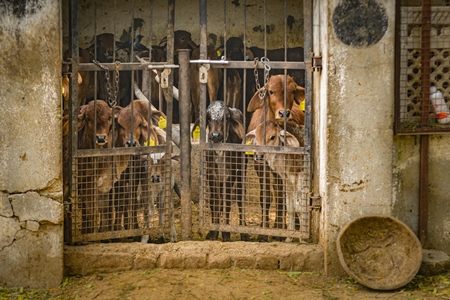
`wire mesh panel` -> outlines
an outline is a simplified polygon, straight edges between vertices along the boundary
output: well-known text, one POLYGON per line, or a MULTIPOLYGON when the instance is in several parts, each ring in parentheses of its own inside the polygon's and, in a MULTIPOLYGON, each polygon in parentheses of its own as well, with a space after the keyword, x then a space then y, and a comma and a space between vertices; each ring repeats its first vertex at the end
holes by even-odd
POLYGON ((202 154, 204 174, 203 181, 204 185, 200 210, 200 218, 203 228, 210 230, 207 237, 213 239, 219 238, 219 232, 222 232, 222 239, 227 240, 230 232, 240 233, 240 238, 246 240, 253 234, 257 240, 266 240, 268 235, 282 240, 296 238, 303 240, 309 239, 309 163, 308 154, 302 152, 301 148, 284 150, 279 148, 263 147, 254 146, 242 151, 230 151, 230 145, 211 145, 212 150, 204 150, 202 154))
MULTIPOLYGON (((75 177, 76 193, 71 202, 71 233, 73 242, 139 236, 146 234, 150 235, 156 240, 170 228, 171 209, 172 204, 169 197, 172 188, 170 156, 168 160, 164 152, 148 152, 152 150, 158 151, 156 147, 148 150, 146 154, 132 155, 122 155, 106 153, 102 156, 100 151, 94 156, 78 157, 75 166, 78 171, 75 177)), ((160 151, 165 151, 163 147, 160 151)))
POLYGON ((400 7, 399 56, 400 54, 398 73, 399 89, 396 107, 396 125, 397 133, 433 133, 450 131, 450 112, 448 103, 450 96, 450 6, 432 6, 430 1, 423 1, 429 3, 420 7, 400 7))

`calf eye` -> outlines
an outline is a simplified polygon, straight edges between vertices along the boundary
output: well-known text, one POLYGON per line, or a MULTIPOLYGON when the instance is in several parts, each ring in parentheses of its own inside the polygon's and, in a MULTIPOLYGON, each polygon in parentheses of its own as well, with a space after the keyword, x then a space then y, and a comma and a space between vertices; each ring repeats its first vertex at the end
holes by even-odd
POLYGON ((275 140, 275 135, 271 135, 273 136, 270 136, 270 140, 275 140))
POLYGON ((90 118, 86 116, 85 118, 86 122, 90 122, 92 120, 90 118))
POLYGON ((269 90, 269 94, 272 95, 275 93, 271 90, 269 90))

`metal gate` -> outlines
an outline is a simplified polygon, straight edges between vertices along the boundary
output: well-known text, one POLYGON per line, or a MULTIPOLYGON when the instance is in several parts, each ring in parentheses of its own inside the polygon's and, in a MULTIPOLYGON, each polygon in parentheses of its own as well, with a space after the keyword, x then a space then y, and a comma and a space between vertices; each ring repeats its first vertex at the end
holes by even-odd
MULTIPOLYGON (((209 231, 205 238, 214 240, 220 238, 219 231, 224 241, 232 240, 231 233, 240 233, 240 239, 248 240, 253 234, 258 241, 267 241, 269 235, 279 240, 298 238, 302 241, 310 239, 310 185, 311 73, 307 66, 311 59, 311 1, 244 1, 241 6, 233 7, 229 1, 223 2, 222 15, 207 16, 208 7, 206 1, 200 1, 200 59, 191 58, 191 63, 200 65, 200 112, 199 127, 194 127, 193 136, 200 141, 201 160, 200 223, 201 228, 209 231), (270 107, 265 101, 271 96, 271 77, 276 74, 283 76, 281 90, 292 92, 287 76, 292 76, 305 90, 304 102, 292 109, 291 114, 295 114, 294 108, 304 110, 304 123, 297 124, 287 117, 275 120, 270 117, 263 117, 255 132, 265 136, 271 132, 279 135, 258 141, 254 137, 253 115, 249 109, 254 98, 261 104, 261 110, 265 116, 270 107), (292 5, 303 6, 303 29, 304 43, 289 42, 295 46, 288 47, 288 39, 292 5), (248 25, 248 11, 256 2, 260 9, 260 40, 264 40, 262 48, 255 47, 248 42, 247 30, 254 27, 248 25), (282 45, 276 50, 268 50, 268 39, 274 18, 283 18, 276 14, 274 6, 281 7, 284 16, 282 45), (211 21, 216 22, 223 21, 223 47, 216 50, 218 57, 212 58, 207 38, 212 36, 207 28, 211 21), (229 21, 227 14, 233 9, 243 16, 241 35, 231 35, 227 29, 229 21), (210 72, 221 69, 223 91, 214 99, 210 81, 217 75, 210 76, 210 72), (242 112, 242 124, 246 134, 240 139, 232 138, 236 130, 236 108, 242 112), (236 96, 235 85, 242 86, 241 92, 236 96), (222 98, 224 105, 210 104, 222 98), (216 121, 224 126, 210 127, 216 121), (283 132, 294 133, 290 137, 283 132), (296 140, 297 144, 291 144, 290 140, 296 140), (277 145, 273 139, 279 140, 277 145)), ((285 92, 280 99, 285 108, 286 114, 289 95, 285 92)))
MULTIPOLYGON (((209 232, 207 238, 216 239, 221 231, 223 240, 230 240, 230 233, 240 233, 245 240, 255 233, 262 242, 269 236, 306 240, 310 239, 311 79, 311 17, 312 5, 310 0, 260 1, 227 1, 212 3, 192 1, 198 8, 199 31, 191 36, 186 25, 176 22, 177 16, 185 17, 186 2, 164 1, 85 1, 67 0, 66 24, 69 49, 64 56, 63 77, 70 99, 64 107, 64 186, 66 243, 138 237, 143 240, 150 238, 164 241, 164 234, 169 235, 172 242, 184 229, 183 239, 189 239, 192 223, 209 232), (279 144, 270 139, 261 141, 251 137, 250 122, 253 114, 247 107, 258 89, 269 96, 270 76, 278 74, 282 77, 282 90, 291 90, 288 74, 304 89, 301 104, 289 109, 290 95, 282 96, 283 113, 302 114, 302 124, 293 124, 288 116, 255 130, 265 133, 275 130, 279 144), (239 114, 241 123, 240 142, 210 143, 207 110, 212 101, 236 106, 229 111, 239 114), (187 158, 191 140, 199 145, 201 157, 200 178, 194 178, 195 183, 199 182, 200 196, 198 221, 191 215, 189 193, 191 167, 187 158), (234 56, 234 46, 226 41, 238 37, 243 43, 242 58, 234 56), (176 197, 177 179, 181 179, 181 213, 175 214, 179 204, 176 197), (180 155, 181 176, 174 171, 178 158, 176 154, 180 155), (192 100, 192 117, 188 106, 183 99, 192 100), (237 14, 243 18, 238 21, 229 17, 237 14), (180 49, 189 49, 190 58, 183 53, 180 49), (278 44, 270 40, 277 35, 278 44), (293 140, 286 132, 293 133, 293 140), (285 18, 279 22, 281 13, 285 18)), ((223 128, 231 127, 233 118, 229 116, 222 121, 223 128)), ((262 94, 257 102, 263 103, 265 98, 262 94)), ((266 112, 268 105, 262 105, 261 110, 266 112)))
POLYGON ((64 136, 64 171, 65 241, 70 243, 131 237, 163 239, 165 233, 169 233, 171 241, 176 241, 173 210, 172 193, 174 182, 172 176, 172 163, 173 75, 178 66, 174 64, 173 37, 173 21, 174 3, 169 1, 165 12, 167 16, 167 38, 164 47, 156 48, 143 46, 136 32, 136 20, 134 16, 134 8, 130 9, 128 41, 116 42, 117 29, 114 17, 109 25, 97 24, 97 16, 105 12, 105 4, 108 13, 115 14, 119 11, 116 1, 112 4, 108 1, 93 1, 82 9, 79 1, 72 0, 68 3, 69 11, 68 19, 69 48, 64 55, 63 74, 63 87, 66 80, 70 101, 65 103, 63 120, 64 136), (89 47, 80 47, 80 37, 88 34, 79 25, 81 19, 93 16, 92 43, 89 47), (155 73, 161 84, 155 87, 152 83, 155 77, 155 73), (164 55, 158 55, 158 51, 163 51, 164 55))

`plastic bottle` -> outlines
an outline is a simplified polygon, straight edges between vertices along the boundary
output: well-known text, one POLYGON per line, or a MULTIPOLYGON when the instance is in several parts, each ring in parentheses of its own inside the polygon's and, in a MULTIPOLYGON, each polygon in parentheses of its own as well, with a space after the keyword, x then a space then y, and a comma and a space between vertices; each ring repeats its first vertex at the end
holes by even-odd
POLYGON ((435 110, 437 121, 442 124, 444 124, 450 122, 450 112, 448 107, 445 101, 441 91, 437 90, 436 86, 432 86, 431 88, 430 86, 430 99, 432 103, 435 110))

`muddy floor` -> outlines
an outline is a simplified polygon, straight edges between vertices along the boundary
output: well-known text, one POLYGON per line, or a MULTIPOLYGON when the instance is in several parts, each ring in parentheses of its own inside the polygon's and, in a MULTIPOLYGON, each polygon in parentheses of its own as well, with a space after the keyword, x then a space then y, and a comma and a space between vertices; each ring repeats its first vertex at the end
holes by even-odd
POLYGON ((314 272, 284 272, 275 270, 271 271, 241 269, 201 270, 151 269, 143 271, 133 271, 105 274, 98 274, 82 277, 66 277, 60 287, 48 290, 7 289, 0 287, 0 299, 156 299, 160 300, 169 299, 412 299, 450 299, 450 273, 432 277, 424 277, 416 276, 411 283, 400 289, 392 291, 379 291, 369 289, 348 278, 328 278, 314 272))

